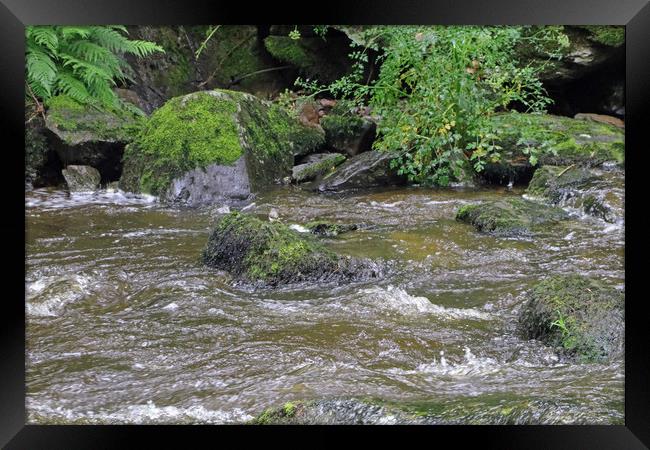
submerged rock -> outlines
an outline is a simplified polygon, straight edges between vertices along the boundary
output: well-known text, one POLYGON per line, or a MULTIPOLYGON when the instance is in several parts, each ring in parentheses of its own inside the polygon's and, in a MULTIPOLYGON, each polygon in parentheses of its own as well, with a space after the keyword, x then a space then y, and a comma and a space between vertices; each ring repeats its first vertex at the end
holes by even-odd
POLYGON ((70 165, 61 171, 69 189, 70 192, 79 191, 93 191, 99 188, 101 177, 98 170, 90 166, 74 165, 70 165))
POLYGON ((530 233, 535 226, 547 223, 551 223, 568 218, 568 214, 560 208, 545 205, 517 197, 506 199, 462 206, 457 212, 456 220, 473 225, 478 231, 491 233, 499 235, 514 235, 530 233))
POLYGON ((599 361, 622 355, 624 347, 624 292, 606 286, 598 281, 576 275, 551 277, 541 282, 526 294, 527 299, 519 314, 519 323, 523 336, 528 339, 537 339, 550 346, 555 347, 564 355, 585 362, 599 361))
POLYGON ((570 206, 581 210, 585 213, 598 217, 608 222, 613 223, 622 218, 623 206, 623 198, 615 194, 617 190, 624 191, 624 183, 623 176, 612 172, 608 172, 576 166, 549 166, 537 168, 527 190, 527 194, 546 199, 552 204, 557 205, 570 206))
POLYGON ((234 212, 221 218, 211 232, 207 245, 203 252, 203 262, 208 266, 226 271, 243 281, 273 286, 283 284, 309 281, 313 282, 341 280, 352 280, 379 277, 379 269, 369 262, 350 258, 340 257, 308 236, 301 235, 279 222, 265 222, 253 216, 234 212))
POLYGON ((314 221, 306 224, 305 227, 313 234, 329 237, 334 237, 340 234, 352 231, 359 229, 356 224, 341 224, 333 223, 325 221, 314 221))
POLYGON ((124 158, 124 168, 120 186, 124 191, 141 192, 159 196, 163 200, 191 205, 246 199, 251 194, 278 182, 290 174, 296 148, 312 152, 324 142, 323 133, 313 128, 303 126, 277 106, 260 100, 249 94, 224 90, 197 92, 172 99, 154 113, 134 143, 127 148, 124 158))
POLYGON ((299 183, 313 180, 323 176, 335 169, 339 165, 345 161, 345 156, 339 153, 310 154, 303 163, 293 167, 292 172, 292 177, 293 181, 299 183))
POLYGON ((126 145, 134 139, 139 128, 139 119, 129 113, 111 113, 98 110, 90 106, 80 104, 65 96, 57 96, 47 101, 48 110, 45 119, 45 126, 49 133, 49 145, 58 155, 63 165, 85 165, 97 168, 105 180, 117 180, 121 171, 121 159, 126 145))
POLYGON ((495 115, 492 120, 499 133, 499 137, 496 143, 502 147, 500 165, 505 166, 520 164, 527 160, 531 149, 535 149, 539 154, 538 161, 540 165, 563 165, 578 164, 586 166, 597 166, 608 161, 614 161, 620 164, 624 163, 624 131, 612 125, 591 121, 581 120, 545 114, 525 114, 513 112, 495 115))
POLYGON ((396 170, 390 168, 390 162, 396 155, 389 152, 369 151, 350 158, 333 172, 327 175, 318 187, 318 191, 334 191, 352 188, 362 188, 378 186, 404 184, 405 178, 397 174, 396 170))

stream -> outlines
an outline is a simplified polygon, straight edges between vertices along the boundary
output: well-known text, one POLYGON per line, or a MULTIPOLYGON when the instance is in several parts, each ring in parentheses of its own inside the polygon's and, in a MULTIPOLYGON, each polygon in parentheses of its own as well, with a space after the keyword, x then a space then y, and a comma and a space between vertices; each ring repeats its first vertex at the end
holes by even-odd
POLYGON ((388 269, 383 279, 342 285, 306 285, 254 290, 231 286, 227 275, 200 265, 200 255, 220 207, 197 209, 167 207, 148 198, 107 191, 70 194, 62 190, 38 189, 26 193, 27 422, 31 423, 241 423, 251 419, 268 407, 299 399, 369 398, 427 409, 452 423, 492 423, 507 416, 509 423, 559 423, 624 424, 624 360, 600 364, 582 364, 565 362, 541 343, 519 339, 516 316, 526 290, 549 274, 578 273, 624 288, 624 228, 622 222, 610 223, 572 211, 573 217, 528 237, 504 238, 477 233, 471 226, 454 220, 456 210, 462 205, 524 193, 521 188, 389 188, 325 195, 286 186, 259 195, 245 211, 265 217, 273 207, 286 225, 300 225, 316 218, 360 225, 355 231, 322 240, 337 253, 384 261, 388 269))

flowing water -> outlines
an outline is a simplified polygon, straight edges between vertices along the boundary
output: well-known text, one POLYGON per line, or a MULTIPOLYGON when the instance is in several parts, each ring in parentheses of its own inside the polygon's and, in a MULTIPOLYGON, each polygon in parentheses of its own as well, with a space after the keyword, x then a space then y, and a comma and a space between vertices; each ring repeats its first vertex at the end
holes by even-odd
POLYGON ((289 186, 260 195, 246 211, 264 216, 275 207, 283 223, 300 225, 317 218, 361 225, 359 230, 323 241, 338 253, 386 261, 390 268, 384 280, 344 285, 299 286, 255 291, 231 287, 226 275, 202 266, 198 258, 220 209, 183 209, 163 207, 150 199, 107 192, 71 195, 54 189, 26 192, 27 411, 29 423, 230 423, 247 421, 268 407, 299 399, 372 398, 429 411, 450 422, 487 423, 504 420, 515 423, 623 423, 624 360, 601 364, 566 363, 540 343, 518 339, 516 317, 523 291, 549 274, 578 273, 595 277, 624 289, 624 239, 622 222, 612 224, 580 214, 529 237, 501 238, 479 234, 471 226, 454 221, 455 210, 461 205, 523 193, 516 189, 446 189, 394 188, 335 195, 310 193, 289 186))

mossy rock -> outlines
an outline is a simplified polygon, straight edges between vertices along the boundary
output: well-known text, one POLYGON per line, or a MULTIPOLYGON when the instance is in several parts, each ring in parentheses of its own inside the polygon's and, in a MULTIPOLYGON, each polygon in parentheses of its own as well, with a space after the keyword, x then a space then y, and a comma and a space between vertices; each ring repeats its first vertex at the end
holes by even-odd
POLYGON ((456 220, 473 225, 478 231, 500 235, 513 235, 530 234, 538 225, 553 223, 568 218, 568 214, 560 208, 545 205, 517 197, 513 197, 502 200, 491 201, 478 204, 465 205, 457 211, 456 220))
POLYGON ((616 289, 606 286, 602 282, 576 275, 564 276, 552 276, 534 286, 527 294, 527 299, 519 314, 519 324, 524 338, 539 340, 550 346, 557 348, 560 353, 568 357, 584 362, 596 362, 622 355, 624 346, 624 293, 616 289))
POLYGON ((274 58, 281 62, 293 65, 304 75, 311 78, 316 78, 323 82, 332 82, 348 73, 351 67, 348 55, 349 51, 349 41, 345 35, 327 37, 327 41, 319 37, 302 37, 298 39, 293 39, 286 35, 270 35, 264 39, 265 48, 274 58))
POLYGON ((331 147, 338 151, 346 153, 350 156, 354 156, 360 153, 371 150, 374 141, 376 137, 376 124, 370 120, 362 118, 354 114, 330 114, 325 116, 320 120, 320 124, 325 132, 326 143, 331 147))
POLYGON ((609 173, 577 166, 544 166, 537 169, 527 189, 527 195, 544 198, 552 204, 569 206, 581 210, 585 213, 602 219, 612 224, 622 217, 623 205, 622 198, 613 194, 615 189, 624 190, 623 177, 616 177, 609 173))
POLYGON ((311 159, 307 162, 293 167, 292 172, 292 178, 294 182, 299 183, 310 181, 323 176, 334 170, 339 165, 345 161, 346 157, 339 153, 329 153, 327 154, 316 154, 310 155, 311 159))
POLYGON ((269 186, 289 175, 293 164, 294 151, 298 148, 305 153, 314 150, 324 143, 324 136, 316 129, 304 126, 277 106, 245 93, 225 90, 199 91, 174 98, 154 112, 134 142, 125 152, 123 177, 120 182, 122 189, 156 195, 163 199, 191 204, 209 203, 217 198, 241 197, 269 186))
POLYGON ((25 127, 25 178, 26 186, 30 186, 36 188, 49 185, 56 185, 62 181, 61 174, 62 165, 57 154, 48 144, 43 120, 39 117, 34 117, 25 127))
POLYGON ((46 104, 47 108, 45 123, 49 145, 57 154, 64 165, 88 165, 98 169, 105 180, 114 180, 118 178, 121 168, 121 159, 126 145, 135 139, 143 123, 143 118, 128 112, 120 111, 112 112, 98 109, 88 105, 83 105, 66 96, 62 95, 49 99, 46 104))
POLYGON ((527 158, 527 150, 536 149, 539 153, 539 165, 563 165, 578 164, 588 166, 596 166, 608 161, 614 161, 622 165, 624 161, 624 131, 612 125, 545 114, 525 114, 514 112, 495 115, 492 120, 499 133, 498 143, 502 148, 502 164, 522 162, 527 158))
POLYGON ((322 182, 317 184, 314 188, 322 192, 329 191, 337 191, 349 189, 359 189, 382 186, 393 185, 400 185, 406 183, 406 178, 398 174, 396 169, 392 168, 390 163, 395 157, 395 153, 389 152, 382 152, 372 150, 349 158, 334 171, 329 173, 323 178, 322 182))
POLYGON ((226 271, 241 280, 248 283, 274 286, 286 283, 352 280, 380 276, 377 267, 367 262, 348 258, 340 257, 309 236, 301 235, 280 222, 265 222, 251 215, 234 212, 222 217, 211 232, 207 245, 203 252, 203 262, 210 267, 226 271))
POLYGON ((326 221, 320 220, 308 222, 305 226, 312 234, 328 237, 334 237, 347 232, 353 231, 358 229, 358 226, 355 224, 346 224, 334 223, 326 221))

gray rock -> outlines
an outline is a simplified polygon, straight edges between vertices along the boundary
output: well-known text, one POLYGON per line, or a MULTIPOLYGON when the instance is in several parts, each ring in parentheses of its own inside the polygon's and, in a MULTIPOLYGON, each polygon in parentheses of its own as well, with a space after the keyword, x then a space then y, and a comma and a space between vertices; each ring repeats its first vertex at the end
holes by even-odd
POLYGON ((308 156, 303 163, 293 167, 292 172, 292 178, 296 183, 311 181, 326 174, 345 161, 345 156, 339 153, 321 153, 319 154, 313 154, 308 156))
POLYGON ((71 192, 84 191, 95 191, 99 186, 101 178, 99 171, 93 167, 78 165, 70 165, 61 171, 71 192))
POLYGON ((395 157, 395 153, 374 151, 369 151, 350 158, 333 172, 325 177, 322 182, 318 187, 318 191, 336 191, 351 188, 363 188, 387 185, 405 184, 405 178, 397 174, 395 170, 390 168, 390 161, 395 157))

